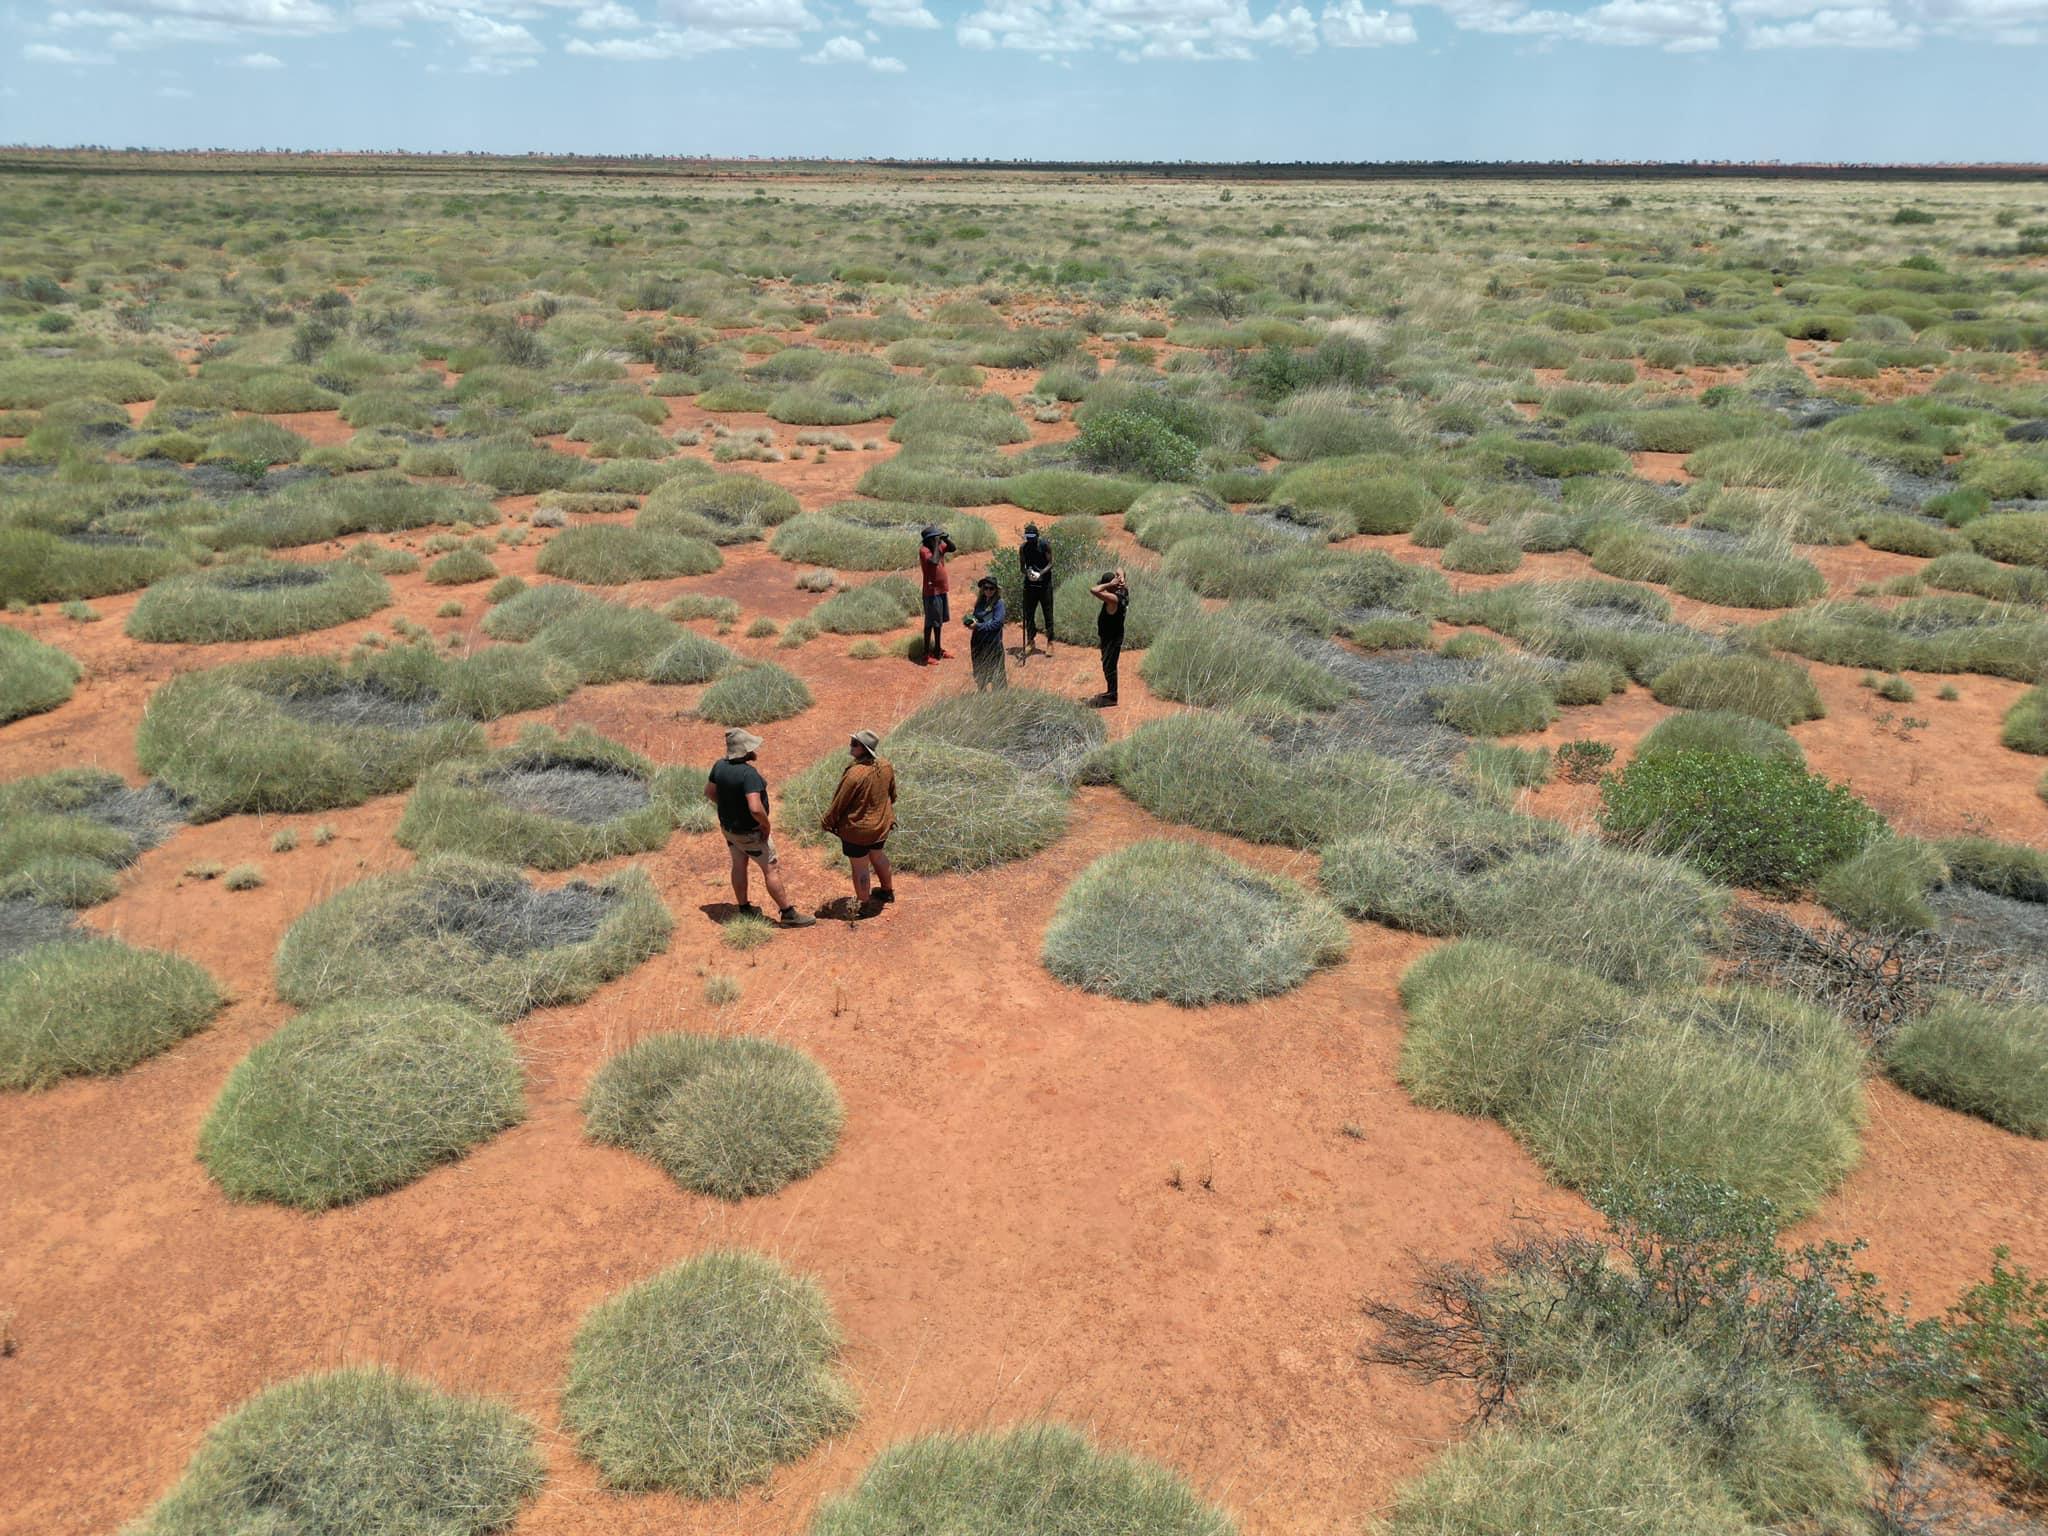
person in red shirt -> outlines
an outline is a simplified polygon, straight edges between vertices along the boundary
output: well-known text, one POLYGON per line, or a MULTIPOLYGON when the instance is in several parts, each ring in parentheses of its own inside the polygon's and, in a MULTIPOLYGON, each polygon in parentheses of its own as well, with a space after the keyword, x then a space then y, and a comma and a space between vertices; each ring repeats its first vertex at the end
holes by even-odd
POLYGON ((943 630, 950 617, 948 557, 956 548, 953 540, 936 526, 928 526, 922 530, 919 555, 923 608, 923 664, 928 665, 948 657, 943 648, 943 630))

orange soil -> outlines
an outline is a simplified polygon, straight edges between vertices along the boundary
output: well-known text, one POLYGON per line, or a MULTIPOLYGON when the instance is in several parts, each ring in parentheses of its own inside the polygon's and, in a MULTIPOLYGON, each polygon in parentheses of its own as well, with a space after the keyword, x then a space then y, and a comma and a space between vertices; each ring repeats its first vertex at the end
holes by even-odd
MULTIPOLYGON (((1036 858, 980 875, 903 880, 900 905, 870 923, 822 925, 741 956, 722 947, 713 918, 730 896, 715 835, 681 836, 645 863, 678 919, 671 951, 577 1007, 541 1011, 514 1027, 528 1065, 528 1121, 405 1190, 319 1217, 226 1203, 194 1159, 195 1133, 230 1069, 289 1015, 271 991, 270 956, 292 920, 345 883, 408 859, 390 840, 403 797, 311 816, 244 816, 176 832, 86 922, 204 963, 235 999, 211 1029, 123 1076, 10 1098, 0 1121, 0 1298, 20 1347, 0 1368, 0 1534, 85 1536, 133 1518, 172 1483, 206 1427, 266 1382, 347 1361, 382 1361, 505 1400, 542 1423, 550 1477, 519 1536, 790 1532, 883 1446, 907 1433, 1058 1415, 1170 1462, 1240 1513, 1248 1533, 1349 1533, 1460 1429, 1461 1397, 1359 1366, 1360 1300, 1401 1291, 1411 1255, 1477 1255, 1521 1214, 1587 1219, 1497 1124, 1418 1109, 1394 1077, 1403 1028, 1394 980, 1429 941, 1356 924, 1350 957, 1284 1000, 1194 1012, 1089 999, 1053 983, 1036 954, 1062 889, 1094 857, 1145 835, 1228 842, 1160 824, 1109 789, 1082 789, 1067 836, 1036 858), (852 1433, 731 1504, 606 1493, 560 1432, 558 1396, 577 1319, 589 1305, 691 1253, 727 1241, 760 1246, 821 1277, 840 1315, 865 1408, 852 1433), (843 1149, 821 1173, 772 1198, 732 1207, 681 1192, 649 1163, 584 1141, 576 1101, 601 1062, 649 1030, 731 1028, 773 1034, 816 1054, 839 1084, 849 1110, 843 1149), (261 864, 268 884, 241 895, 180 874, 196 861, 261 864), (700 1001, 707 973, 738 978, 743 1000, 721 1012, 700 1001), (300 833, 296 852, 268 851, 281 826, 300 833)), ((1871 1238, 1871 1264, 1934 1309, 1983 1272, 1994 1243, 2048 1266, 2040 1201, 2048 1149, 1876 1086, 1860 1168, 1810 1229, 1871 1238)), ((1954 833, 1979 818, 1999 835, 2048 846, 2048 809, 2031 791, 2039 764, 1996 746, 1997 721, 2018 685, 1958 677, 1962 698, 1897 707, 1930 721, 1902 742, 1852 670, 1815 666, 1830 715, 1795 730, 1817 769, 1846 779, 1912 832, 1954 833)), ((95 762, 136 778, 133 731, 150 692, 173 673, 243 656, 338 652, 399 616, 479 644, 480 588, 429 588, 417 574, 393 579, 394 608, 328 632, 243 647, 138 646, 120 633, 134 596, 96 600, 104 622, 75 626, 47 611, 13 622, 66 646, 88 669, 72 702, 4 730, 5 776, 95 762)), ((853 662, 839 636, 786 652, 732 635, 729 643, 797 668, 822 702, 764 733, 770 782, 965 681, 965 663, 853 662)), ((540 719, 592 725, 663 761, 709 762, 720 734, 687 713, 699 690, 631 684, 585 689, 540 719)), ((811 607, 790 566, 752 546, 711 576, 625 588, 629 601, 717 591, 781 623, 811 607)), ((1539 740, 1600 737, 1626 749, 1667 712, 1636 687, 1603 706, 1571 710, 1539 740)), ((882 450, 740 467, 791 487, 809 508, 843 495, 882 450)), ((1012 679, 1085 696, 1098 685, 1092 653, 1064 648, 1012 679)), ((807 906, 841 894, 844 878, 786 834, 788 879, 807 906)), ((1840 589, 1912 564, 1855 548, 1815 554, 1840 589)), ((1595 808, 1591 790, 1559 783, 1529 795, 1532 810, 1579 822, 1595 808)), ((1130 656, 1116 732, 1173 707, 1149 698, 1130 656)), ((1586 571, 1583 556, 1554 554, 1507 578, 1452 577, 1460 587, 1586 571)), ((1313 856, 1233 845, 1240 858, 1308 878, 1313 856)), ((1759 616, 1678 601, 1689 623, 1754 622, 1759 616)), ((493 554, 503 571, 530 576, 539 540, 493 554)), ((977 508, 1012 539, 1027 513, 977 508)), ((1403 540, 1357 540, 1430 561, 1403 540)), ((675 401, 671 426, 705 415, 675 401)))

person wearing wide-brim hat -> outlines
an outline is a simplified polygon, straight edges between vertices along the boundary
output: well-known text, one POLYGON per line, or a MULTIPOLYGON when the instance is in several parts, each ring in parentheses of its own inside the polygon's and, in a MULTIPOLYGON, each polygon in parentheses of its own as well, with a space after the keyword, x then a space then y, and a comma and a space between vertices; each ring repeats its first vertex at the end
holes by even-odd
POLYGON ((817 919, 798 912, 788 899, 772 837, 768 785, 754 762, 763 744, 761 738, 737 726, 726 731, 724 756, 710 768, 704 794, 714 804, 729 853, 732 888, 741 915, 762 915, 749 898, 749 863, 759 864, 768 893, 778 909, 782 927, 810 927, 817 919))
POLYGON ((971 631, 970 656, 973 676, 977 690, 1001 689, 1007 687, 1006 668, 1002 646, 1002 632, 1006 619, 1006 609, 999 584, 993 576, 983 576, 978 582, 974 610, 962 622, 971 631))
POLYGON ((896 783, 893 766, 879 754, 879 739, 872 730, 856 730, 849 739, 849 761, 821 822, 822 830, 839 838, 851 868, 856 915, 865 916, 894 901, 893 871, 884 847, 895 820, 896 783))

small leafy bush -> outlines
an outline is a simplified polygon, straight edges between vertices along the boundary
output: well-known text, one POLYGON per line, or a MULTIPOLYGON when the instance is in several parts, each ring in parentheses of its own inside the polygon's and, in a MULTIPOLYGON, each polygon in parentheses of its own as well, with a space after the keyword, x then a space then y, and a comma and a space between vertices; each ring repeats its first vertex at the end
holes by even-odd
POLYGON ((1610 836, 1682 858, 1718 881, 1789 896, 1810 890, 1824 873, 1856 855, 1885 829, 1882 819, 1843 785, 1834 784, 1785 759, 1688 751, 1640 756, 1603 786, 1601 825, 1610 836))

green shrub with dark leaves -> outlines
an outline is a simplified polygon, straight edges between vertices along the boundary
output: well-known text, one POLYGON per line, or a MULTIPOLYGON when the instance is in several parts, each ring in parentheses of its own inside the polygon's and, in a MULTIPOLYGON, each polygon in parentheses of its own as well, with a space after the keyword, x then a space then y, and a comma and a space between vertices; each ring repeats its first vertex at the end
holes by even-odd
POLYGON ((1809 890, 1822 875, 1852 857, 1885 830, 1882 818, 1847 789, 1784 759, 1680 751, 1639 758, 1602 786, 1602 828, 1611 836, 1683 858, 1716 880, 1772 893, 1795 894, 1809 890))

